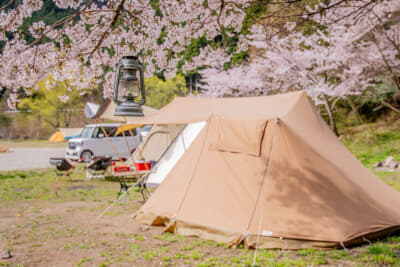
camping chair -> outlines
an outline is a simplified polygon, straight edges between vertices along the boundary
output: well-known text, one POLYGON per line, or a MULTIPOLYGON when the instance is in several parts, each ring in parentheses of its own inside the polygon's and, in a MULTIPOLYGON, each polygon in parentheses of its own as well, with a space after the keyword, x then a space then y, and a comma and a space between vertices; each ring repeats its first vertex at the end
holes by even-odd
POLYGON ((66 158, 51 157, 49 160, 50 165, 52 165, 56 167, 56 172, 57 176, 62 176, 65 172, 75 168, 76 167, 76 163, 66 158))
POLYGON ((103 178, 106 176, 106 172, 108 168, 112 165, 112 157, 108 156, 96 156, 98 157, 93 157, 91 161, 84 167, 87 171, 86 175, 88 179, 93 178, 103 178))

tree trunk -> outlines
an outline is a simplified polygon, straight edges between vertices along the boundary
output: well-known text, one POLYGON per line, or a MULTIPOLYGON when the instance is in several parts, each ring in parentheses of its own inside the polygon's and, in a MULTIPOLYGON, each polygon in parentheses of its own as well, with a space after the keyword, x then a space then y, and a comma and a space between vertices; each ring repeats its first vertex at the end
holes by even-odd
POLYGON ((71 120, 72 116, 72 112, 74 111, 65 111, 65 127, 68 128, 70 127, 71 120))
POLYGON ((364 122, 359 112, 359 110, 355 103, 349 98, 348 97, 348 102, 353 112, 354 112, 359 123, 363 123, 364 122))
POLYGON ((56 118, 55 118, 56 120, 55 127, 58 128, 61 126, 61 122, 59 121, 61 121, 60 116, 61 116, 60 112, 61 114, 60 108, 61 110, 59 103, 57 103, 56 110, 56 115, 55 113, 56 118))
POLYGON ((324 105, 327 111, 329 118, 331 127, 336 136, 339 136, 339 132, 338 132, 336 124, 334 119, 333 116, 331 108, 329 104, 326 96, 324 96, 324 105))

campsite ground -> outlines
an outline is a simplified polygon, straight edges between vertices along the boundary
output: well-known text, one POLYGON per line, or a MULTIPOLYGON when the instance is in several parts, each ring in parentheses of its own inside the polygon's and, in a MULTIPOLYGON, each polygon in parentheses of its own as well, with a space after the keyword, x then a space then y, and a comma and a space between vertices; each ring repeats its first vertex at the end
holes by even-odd
POLYGON ((56 143, 45 140, 0 140, 0 171, 25 170, 36 168, 45 168, 50 167, 49 161, 49 157, 63 157, 65 154, 67 143, 63 142, 56 143))
POLYGON ((67 142, 50 142, 46 140, 0 140, 0 146, 4 146, 10 148, 16 148, 25 147, 23 148, 29 147, 33 148, 46 147, 62 147, 66 148, 67 146, 67 142))
MULTIPOLYGON (((119 189, 119 184, 100 180, 86 180, 84 172, 75 172, 64 181, 52 169, 42 170, 0 172, 0 252, 9 249, 13 257, 9 259, 0 259, 0 266, 246 266, 251 265, 255 250, 227 248, 225 244, 202 240, 195 238, 161 233, 161 228, 155 227, 144 229, 130 216, 142 205, 140 194, 132 190, 128 197, 127 205, 123 209, 120 202, 106 210, 112 204, 119 189), (106 209, 104 216, 100 216, 106 209)), ((400 234, 373 243, 353 248, 346 251, 341 249, 325 251, 311 249, 295 251, 263 250, 258 252, 257 262, 258 266, 304 266, 308 265, 379 266, 400 265, 400 234)), ((389 127, 377 124, 347 129, 342 142, 370 169, 375 162, 383 159, 390 155, 400 161, 400 134, 398 124, 393 124, 389 127)), ((380 172, 376 173, 383 181, 400 191, 400 173, 388 172, 380 172)))
POLYGON ((64 157, 66 149, 65 147, 14 147, 9 149, 11 152, 4 153, 0 153, 0 171, 25 170, 36 168, 45 168, 50 167, 49 157, 64 157))
POLYGON ((50 167, 49 161, 49 157, 64 157, 67 146, 67 142, 50 142, 46 140, 0 140, 0 148, 8 148, 8 152, 4 153, 0 153, 0 171, 25 170, 36 168, 45 168, 50 167))

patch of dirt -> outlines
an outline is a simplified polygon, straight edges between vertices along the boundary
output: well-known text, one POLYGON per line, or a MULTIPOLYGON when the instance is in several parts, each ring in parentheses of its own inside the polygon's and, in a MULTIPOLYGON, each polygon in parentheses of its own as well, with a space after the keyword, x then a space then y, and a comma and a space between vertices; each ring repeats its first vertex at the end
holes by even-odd
MULTIPOLYGON (((128 241, 123 242, 123 238, 118 236, 117 233, 132 235, 140 232, 140 225, 130 217, 134 211, 132 205, 128 205, 123 209, 117 206, 112 209, 101 218, 98 217, 105 207, 94 202, 74 202, 57 203, 47 202, 38 202, 39 210, 29 207, 27 202, 21 209, 26 209, 22 216, 18 217, 19 209, 1 209, 0 215, 0 250, 10 249, 13 257, 8 260, 11 266, 22 263, 28 266, 73 266, 83 259, 93 258, 90 262, 90 266, 100 264, 105 260, 99 254, 114 246, 117 248, 128 241)), ((148 244, 149 240, 152 241, 151 235, 160 233, 160 229, 151 229, 144 233, 144 238, 141 245, 148 244)))
POLYGON ((33 190, 30 188, 24 187, 22 188, 16 188, 13 190, 17 193, 23 192, 25 191, 29 191, 33 190))
MULTIPOLYGON (((180 255, 181 252, 190 255, 191 251, 186 251, 181 247, 191 247, 193 242, 202 242, 198 238, 186 237, 182 241, 174 235, 169 236, 173 240, 165 240, 161 238, 163 227, 144 227, 131 217, 141 204, 139 200, 127 203, 124 209, 120 204, 113 207, 106 212, 103 217, 98 217, 111 204, 107 202, 76 201, 64 202, 37 201, 32 207, 27 201, 18 206, 12 206, 6 209, 0 209, 0 251, 9 250, 13 257, 9 259, 0 261, 8 263, 12 266, 18 265, 31 266, 130 266, 161 266, 173 261, 180 266, 192 266, 192 264, 184 264, 184 259, 174 259, 174 255, 180 255), (23 215, 19 216, 20 210, 24 210, 23 215)), ((220 247, 211 249, 203 246, 193 248, 206 257, 224 255, 231 257, 237 255, 237 251, 220 247)), ((192 262, 196 265, 194 260, 189 257, 192 262)))
MULTIPOLYGON (((141 199, 127 201, 125 208, 119 203, 110 208, 111 201, 67 201, 63 202, 53 201, 22 201, 5 203, 0 210, 0 251, 10 251, 12 257, 7 259, 0 259, 0 266, 104 266, 196 266, 203 262, 208 262, 203 266, 251 266, 254 250, 240 249, 230 249, 221 243, 217 243, 193 237, 184 237, 173 234, 162 234, 163 227, 144 227, 131 217, 141 205, 141 199), (100 217, 106 209, 104 216, 100 217)), ((354 266, 354 262, 342 259, 337 261, 326 261, 324 266, 354 266)), ((275 260, 285 260, 289 254, 275 250, 271 250, 272 256, 267 256, 275 260)), ((295 251, 291 253, 293 259, 298 258, 295 251)), ((259 252, 265 255, 269 253, 259 252)))

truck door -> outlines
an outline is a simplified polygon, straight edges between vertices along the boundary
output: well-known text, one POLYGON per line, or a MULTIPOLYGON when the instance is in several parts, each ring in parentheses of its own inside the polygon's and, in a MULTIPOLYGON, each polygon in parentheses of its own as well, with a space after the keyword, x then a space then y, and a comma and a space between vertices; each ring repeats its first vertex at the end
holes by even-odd
MULTIPOLYGON (((128 159, 130 156, 133 150, 136 148, 135 143, 135 142, 132 137, 129 130, 122 133, 119 133, 116 139, 118 139, 117 142, 119 146, 119 150, 122 156, 128 159)), ((135 129, 132 129, 132 133, 136 133, 135 129)))
POLYGON ((114 140, 113 141, 115 131, 113 127, 96 127, 94 135, 96 138, 96 142, 95 149, 97 153, 95 153, 95 155, 102 156, 110 156, 114 158, 118 157, 113 146, 115 147, 114 140), (106 136, 107 134, 108 138, 106 136))

